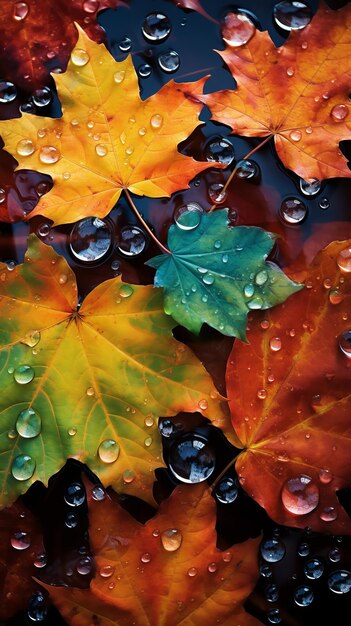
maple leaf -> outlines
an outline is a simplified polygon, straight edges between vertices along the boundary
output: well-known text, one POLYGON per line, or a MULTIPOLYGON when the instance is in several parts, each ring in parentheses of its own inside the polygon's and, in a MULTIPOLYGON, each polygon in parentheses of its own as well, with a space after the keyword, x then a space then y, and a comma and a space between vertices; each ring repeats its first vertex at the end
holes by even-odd
MULTIPOLYGON (((321 179, 341 176, 350 177, 351 173, 346 160, 339 148, 339 141, 351 138, 350 105, 349 96, 351 76, 351 5, 333 12, 323 2, 310 24, 303 29, 291 31, 287 42, 277 49, 266 32, 259 32, 252 24, 249 42, 240 47, 227 46, 224 51, 218 51, 237 82, 237 89, 233 91, 227 90, 199 97, 211 108, 214 119, 230 126, 236 134, 251 137, 273 136, 277 153, 284 165, 305 179, 321 179)), ((225 38, 228 42, 235 37, 235 17, 232 13, 225 30, 225 38), (232 29, 229 22, 232 18, 234 24, 232 29)))
POLYGON ((78 310, 76 278, 64 259, 31 235, 25 263, 10 271, 4 263, 0 265, 0 296, 1 333, 0 368, 2 436, 0 442, 0 499, 2 505, 14 499, 37 479, 46 484, 49 477, 59 469, 70 456, 86 462, 105 484, 152 501, 153 470, 162 464, 160 438, 155 420, 160 416, 173 415, 180 411, 199 411, 221 423, 220 396, 214 387, 209 375, 191 351, 172 337, 174 322, 163 313, 162 291, 149 286, 128 285, 117 278, 102 283, 88 295, 78 310))
POLYGON ((143 102, 139 96, 138 79, 130 57, 118 64, 104 47, 92 42, 80 28, 78 44, 72 53, 66 73, 54 76, 64 116, 59 119, 44 118, 26 114, 21 118, 3 122, 0 127, 6 150, 15 155, 20 167, 30 168, 51 175, 54 181, 54 188, 41 198, 37 207, 31 212, 30 217, 41 214, 58 224, 72 222, 91 215, 103 217, 110 211, 119 198, 122 190, 128 188, 132 193, 154 197, 168 196, 175 191, 187 186, 189 180, 205 168, 222 164, 198 162, 178 152, 176 146, 189 135, 198 123, 198 113, 202 106, 194 97, 202 87, 205 79, 192 83, 177 84, 171 81, 156 94, 143 102))
POLYGON ((10 619, 14 613, 27 607, 30 597, 38 588, 32 577, 38 573, 35 563, 41 568, 44 551, 39 525, 33 515, 25 508, 21 502, 17 501, 16 503, 0 512, 0 570, 1 576, 0 581, 0 620, 10 619))
POLYGON ((227 386, 234 428, 245 449, 237 458, 236 467, 244 489, 263 506, 276 522, 290 526, 309 527, 322 532, 351 533, 351 520, 337 499, 337 491, 350 485, 351 466, 350 397, 350 339, 351 335, 348 317, 351 298, 350 262, 351 239, 343 242, 335 242, 319 253, 306 273, 306 289, 296 295, 286 303, 263 315, 259 314, 250 322, 249 345, 235 343, 227 368, 227 386))
POLYGON ((172 255, 162 255, 149 260, 147 264, 156 268, 155 285, 165 289, 165 311, 192 332, 199 333, 204 322, 227 335, 239 337, 244 340, 246 336, 247 314, 251 309, 265 309, 283 301, 290 295, 303 287, 291 281, 274 263, 265 263, 266 259, 274 244, 275 236, 256 227, 228 227, 228 209, 223 209, 212 213, 202 214, 195 212, 188 212, 181 217, 178 225, 172 225, 169 230, 168 243, 172 255))
POLYGON ((96 573, 89 590, 65 589, 45 586, 63 617, 72 626, 87 626, 93 623, 97 626, 108 626, 115 624, 126 626, 133 623, 137 626, 166 626, 205 624, 219 622, 224 625, 258 626, 260 622, 244 611, 243 603, 251 592, 258 577, 257 558, 258 539, 246 541, 223 553, 216 548, 215 516, 215 503, 209 492, 200 485, 192 485, 185 488, 178 487, 167 500, 162 503, 157 514, 143 526, 108 497, 97 503, 89 494, 90 540, 96 563, 96 573))
POLYGON ((96 16, 98 11, 108 8, 114 8, 124 3, 119 0, 51 0, 45 0, 45 19, 40 19, 44 9, 42 0, 26 0, 26 2, 16 2, 12 0, 2 0, 0 7, 0 34, 2 42, 2 55, 0 60, 1 76, 15 83, 27 92, 47 84, 53 69, 65 69, 71 52, 77 40, 77 34, 74 21, 78 22, 87 32, 91 38, 100 41, 104 41, 104 30, 96 23, 96 16))

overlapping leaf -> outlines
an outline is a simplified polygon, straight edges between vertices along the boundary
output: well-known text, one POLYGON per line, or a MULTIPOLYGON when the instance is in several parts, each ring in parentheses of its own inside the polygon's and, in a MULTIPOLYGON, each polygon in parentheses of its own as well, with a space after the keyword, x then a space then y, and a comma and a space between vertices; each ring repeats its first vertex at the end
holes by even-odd
POLYGON ((274 244, 274 235, 258 228, 237 227, 233 228, 228 227, 228 210, 224 210, 202 215, 196 212, 188 212, 181 217, 177 226, 171 226, 169 230, 168 244, 172 254, 159 256, 150 260, 147 264, 157 268, 154 285, 165 288, 165 311, 180 323, 193 332, 198 333, 205 322, 225 334, 246 339, 247 313, 253 309, 265 309, 283 301, 291 294, 302 288, 292 281, 274 264, 265 262, 274 244))
POLYGON ((171 331, 174 322, 163 313, 162 291, 152 287, 132 286, 122 283, 119 278, 102 283, 89 295, 78 310, 76 279, 64 259, 31 235, 25 263, 11 272, 2 263, 0 275, 0 309, 1 321, 0 342, 1 428, 0 449, 0 492, 2 505, 13 500, 37 479, 44 482, 64 464, 69 455, 88 463, 104 483, 152 501, 151 491, 154 467, 162 465, 161 448, 156 422, 158 416, 173 415, 180 411, 200 411, 214 420, 221 418, 220 399, 207 372, 187 347, 173 339, 171 331))
MULTIPOLYGON (((346 160, 339 148, 339 141, 351 138, 351 118, 349 97, 351 77, 351 8, 349 4, 337 11, 332 11, 323 3, 307 28, 291 32, 287 41, 283 46, 276 48, 267 33, 252 29, 252 36, 245 45, 237 47, 229 45, 220 53, 237 82, 237 89, 233 91, 226 90, 203 96, 202 100, 211 108, 214 119, 231 126, 236 134, 252 137, 274 136, 276 150, 284 165, 306 179, 321 179, 342 176, 351 176, 346 160)), ((235 31, 226 30, 226 40, 235 39, 235 31)))
POLYGON ((25 114, 22 118, 0 123, 0 130, 7 150, 17 158, 20 167, 32 169, 51 175, 54 181, 54 188, 41 198, 38 205, 31 215, 41 214, 60 224, 75 221, 83 217, 92 215, 103 217, 110 211, 119 198, 122 190, 127 188, 134 193, 154 197, 168 196, 174 191, 187 187, 190 179, 210 165, 179 154, 176 146, 189 135, 197 124, 201 104, 192 97, 200 92, 204 81, 184 84, 168 83, 156 94, 145 101, 140 100, 137 76, 130 57, 118 64, 104 47, 93 42, 80 30, 79 39, 65 73, 55 77, 64 116, 58 120, 25 114))
POLYGON ((232 423, 245 449, 238 457, 236 467, 244 487, 267 511, 272 518, 282 524, 302 527, 309 526, 321 532, 351 533, 351 521, 337 499, 337 491, 350 485, 351 468, 350 391, 351 378, 350 323, 351 284, 350 277, 350 240, 331 244, 317 256, 307 273, 306 288, 287 302, 264 314, 258 313, 250 324, 249 345, 235 343, 227 368, 227 385, 232 415, 232 423))
POLYGON ((90 500, 90 539, 96 562, 96 573, 89 590, 47 587, 54 602, 64 618, 72 626, 89 626, 93 623, 97 626, 128 626, 133 623, 137 626, 172 626, 181 625, 186 626, 219 622, 224 625, 258 626, 259 622, 244 610, 243 603, 253 589, 257 576, 257 554, 258 540, 249 540, 223 553, 216 548, 215 517, 215 504, 209 493, 200 485, 176 489, 167 501, 162 504, 157 515, 143 526, 107 497, 101 502, 90 500))

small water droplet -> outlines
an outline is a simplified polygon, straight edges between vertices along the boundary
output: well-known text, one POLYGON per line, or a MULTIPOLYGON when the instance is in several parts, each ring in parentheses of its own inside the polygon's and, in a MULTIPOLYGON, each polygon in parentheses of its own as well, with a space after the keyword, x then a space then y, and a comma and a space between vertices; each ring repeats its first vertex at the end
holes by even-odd
POLYGON ((331 522, 336 520, 338 515, 337 510, 332 506, 326 506, 328 507, 324 507, 320 513, 320 519, 323 521, 327 522, 331 522))
POLYGON ((96 154, 101 157, 103 157, 107 155, 108 150, 106 146, 106 145, 99 143, 100 144, 96 144, 95 149, 96 154))
POLYGON ((99 7, 99 1, 97 0, 84 0, 83 5, 83 9, 86 13, 90 13, 91 14, 96 12, 99 7))
POLYGON ((125 77, 125 72, 124 70, 120 70, 116 72, 115 71, 113 78, 114 78, 114 82, 118 84, 122 83, 125 77))
POLYGON ((227 478, 222 478, 215 488, 215 496, 218 501, 224 504, 229 504, 233 503, 236 499, 238 495, 238 484, 234 479, 230 477, 225 477, 227 478))
POLYGON ((125 483, 129 484, 133 482, 135 478, 135 474, 133 470, 129 469, 128 469, 124 471, 122 476, 125 483))
POLYGON ((259 297, 255 297, 247 303, 248 308, 251 310, 259 310, 262 308, 263 302, 261 298, 259 297))
POLYGON ((194 577, 198 574, 198 570, 194 567, 192 567, 188 569, 187 573, 189 577, 194 577))
POLYGON ((235 156, 234 149, 231 143, 225 138, 221 137, 217 137, 211 139, 207 144, 204 151, 204 156, 208 162, 215 162, 224 164, 228 166, 233 162, 235 156))
POLYGON ((121 52, 128 52, 130 51, 132 46, 132 42, 130 38, 126 36, 119 41, 118 46, 121 52))
POLYGON ((279 597, 279 590, 277 585, 275 584, 269 584, 265 589, 265 595, 268 602, 273 603, 278 601, 279 597))
POLYGON ((44 621, 47 616, 47 607, 45 597, 41 591, 37 591, 30 598, 27 610, 27 615, 30 620, 34 622, 40 622, 44 621))
POLYGON ((92 498, 96 501, 101 501, 105 499, 106 495, 106 493, 104 489, 99 485, 96 486, 92 488, 92 498))
POLYGON ((267 618, 269 623, 272 624, 279 624, 283 621, 282 620, 279 609, 276 608, 271 610, 267 613, 267 618))
POLYGON ((170 420, 166 419, 161 419, 163 420, 160 420, 158 428, 162 436, 167 438, 172 436, 176 431, 177 430, 174 424, 170 420))
POLYGON ((227 196, 227 192, 222 190, 224 190, 224 184, 220 183, 214 183, 209 186, 208 191, 208 195, 210 200, 215 204, 219 204, 223 202, 226 198, 227 196))
POLYGON ((142 78, 147 78, 151 75, 152 71, 152 67, 147 63, 144 63, 138 67, 138 75, 142 78))
POLYGON ((36 568, 39 569, 40 569, 44 568, 47 564, 47 558, 46 553, 39 553, 41 554, 37 554, 33 563, 36 568))
POLYGON ((51 91, 49 87, 43 87, 34 91, 33 95, 32 96, 32 100, 35 106, 40 107, 44 107, 48 105, 51 101, 53 96, 51 91))
POLYGON ((291 225, 301 224, 305 219, 307 215, 307 209, 305 205, 297 198, 289 197, 284 200, 281 205, 280 210, 280 215, 284 222, 291 225))
POLYGON ((119 296, 123 298, 129 298, 134 292, 134 290, 132 286, 126 283, 125 283, 121 285, 119 289, 119 296))
POLYGON ((68 513, 67 513, 65 520, 65 523, 66 527, 71 529, 76 527, 78 523, 78 519, 76 514, 72 512, 68 513))
POLYGON ((109 565, 105 565, 100 568, 99 573, 102 578, 109 578, 114 574, 115 570, 115 569, 113 566, 109 565))
POLYGON ((337 264, 339 268, 342 272, 347 273, 351 272, 351 246, 350 248, 346 248, 339 253, 337 259, 337 264))
POLYGON ((316 558, 310 558, 304 565, 304 572, 307 578, 314 580, 319 579, 323 574, 324 570, 324 566, 322 562, 318 559, 316 558))
POLYGON ((201 399, 198 403, 198 407, 202 410, 207 410, 208 406, 208 403, 206 399, 201 399))
POLYGON ((346 570, 337 570, 332 572, 328 578, 328 586, 331 591, 335 593, 340 594, 348 593, 351 589, 351 573, 346 570))
POLYGON ((323 210, 327 210, 330 206, 330 202, 328 198, 325 197, 321 199, 319 203, 319 207, 323 210))
POLYGON ((21 156, 29 156, 34 153, 35 149, 35 147, 32 141, 28 139, 21 139, 17 144, 16 149, 17 153, 21 156))
POLYGON ((210 562, 212 563, 209 563, 207 568, 210 573, 215 573, 217 570, 217 564, 214 562, 210 562))
POLYGON ((291 140, 295 142, 299 142, 301 140, 302 134, 299 130, 293 130, 295 131, 291 131, 289 136, 291 140))
POLYGON ((92 570, 92 561, 90 557, 84 557, 78 561, 76 568, 77 572, 81 575, 85 576, 90 574, 92 570))
POLYGON ((146 564, 151 562, 152 558, 151 554, 147 552, 147 553, 142 554, 141 559, 140 557, 141 562, 146 564))
POLYGON ((319 502, 319 490, 317 486, 313 481, 311 477, 305 475, 302 475, 286 480, 283 486, 281 496, 283 504, 287 511, 295 515, 304 515, 314 510, 317 506, 319 502))
POLYGON ((35 373, 32 367, 28 365, 21 365, 16 368, 13 373, 15 381, 20 384, 28 384, 34 379, 35 373))
POLYGON ((268 274, 266 270, 262 270, 258 272, 255 277, 255 283, 260 286, 264 285, 267 282, 268 278, 268 274))
POLYGON ((178 70, 180 66, 180 59, 179 55, 176 51, 172 50, 168 50, 168 51, 160 54, 157 59, 159 67, 166 73, 172 73, 178 70))
POLYGON ((0 103, 8 103, 14 101, 17 96, 17 90, 15 86, 12 82, 8 81, 0 81, 0 103))
POLYGON ((237 162, 235 169, 235 175, 237 178, 249 180, 249 179, 256 178, 260 173, 258 165, 255 162, 245 159, 237 162))
POLYGON ((77 432, 77 429, 75 428, 69 428, 67 431, 68 435, 71 437, 75 436, 77 432))
POLYGON ((16 423, 16 429, 19 435, 24 438, 32 438, 36 437, 40 434, 41 430, 41 418, 34 409, 29 408, 20 412, 17 418, 16 423))
POLYGON ((270 349, 274 352, 280 351, 282 347, 282 343, 280 338, 279 337, 275 337, 270 339, 270 349))
POLYGON ((19 531, 14 533, 11 537, 10 541, 11 545, 14 549, 19 550, 21 551, 29 548, 31 544, 31 539, 27 532, 21 531, 19 531))
POLYGON ((13 477, 17 480, 22 481, 29 480, 33 475, 36 467, 36 463, 32 457, 28 455, 18 455, 14 460, 12 464, 11 470, 13 477))
POLYGON ((302 542, 302 543, 298 545, 298 547, 297 551, 299 556, 301 557, 305 557, 309 555, 310 553, 310 547, 308 543, 304 542, 302 542))
POLYGON ((215 466, 215 458, 213 453, 206 440, 196 435, 188 434, 176 440, 170 448, 168 461, 170 469, 177 479, 185 483, 197 483, 205 481, 213 473, 215 466))
POLYGON ((271 563, 275 563, 281 561, 285 555, 286 549, 284 544, 281 540, 274 538, 266 539, 261 543, 260 551, 263 559, 267 562, 271 563))
POLYGON ((311 588, 307 586, 303 585, 302 585, 298 587, 297 587, 294 593, 294 600, 297 605, 303 607, 308 606, 313 602, 314 598, 314 594, 311 588))
POLYGON ((254 295, 255 286, 251 283, 244 285, 244 293, 245 297, 250 298, 254 295))
POLYGON ((328 469, 321 469, 318 474, 320 482, 324 484, 328 484, 333 480, 333 476, 330 470, 328 469))
POLYGON ((124 255, 129 257, 134 256, 141 254, 144 250, 146 246, 147 242, 144 232, 136 226, 128 225, 121 229, 118 238, 117 249, 124 255))
POLYGON ((283 1, 278 3, 274 6, 273 13, 275 23, 282 29, 287 31, 304 29, 309 24, 312 18, 312 11, 305 3, 297 1, 283 1))
POLYGON ((155 43, 159 43, 166 40, 169 35, 171 31, 171 23, 167 16, 160 12, 152 12, 146 16, 142 26, 142 33, 146 40, 155 43))
POLYGON ((70 236, 70 250, 74 257, 80 261, 89 262, 97 261, 106 255, 110 248, 112 243, 112 232, 110 226, 104 221, 98 218, 88 217, 77 222, 72 229, 70 236))
POLYGON ((105 463, 113 463, 119 458, 120 449, 119 445, 115 440, 111 439, 106 439, 99 444, 98 451, 98 455, 101 461, 105 463))
POLYGON ((68 486, 66 492, 64 496, 64 500, 69 506, 74 507, 79 507, 84 503, 85 499, 85 492, 84 488, 82 484, 77 482, 75 482, 68 486))
POLYGON ((88 52, 85 50, 80 48, 76 48, 72 51, 71 56, 71 60, 74 65, 78 67, 81 67, 86 66, 90 59, 88 52))
MULTIPOLYGON (((310 182, 307 181, 302 178, 300 178, 299 184, 301 192, 305 195, 310 197, 316 195, 320 192, 322 185, 321 181, 315 179, 310 182)), ((307 128, 306 131, 307 133, 307 128)))
POLYGON ((247 15, 239 13, 229 13, 225 16, 222 31, 222 36, 224 41, 231 47, 239 47, 245 45, 253 36, 255 34, 256 28, 254 24, 247 15))
POLYGON ((180 548, 182 541, 182 534, 179 530, 175 529, 168 529, 163 531, 160 536, 162 545, 164 549, 168 552, 172 552, 176 551, 180 548))
POLYGON ((349 109, 347 105, 343 104, 339 104, 339 105, 334 106, 331 111, 331 115, 332 119, 336 122, 343 122, 349 114, 349 109))
POLYGON ((163 123, 163 117, 159 114, 154 114, 150 119, 150 124, 152 128, 157 129, 161 128, 163 123))
POLYGON ((39 160, 44 164, 53 164, 59 161, 60 157, 60 153, 58 149, 56 147, 47 145, 48 146, 43 146, 40 148, 39 155, 39 160))

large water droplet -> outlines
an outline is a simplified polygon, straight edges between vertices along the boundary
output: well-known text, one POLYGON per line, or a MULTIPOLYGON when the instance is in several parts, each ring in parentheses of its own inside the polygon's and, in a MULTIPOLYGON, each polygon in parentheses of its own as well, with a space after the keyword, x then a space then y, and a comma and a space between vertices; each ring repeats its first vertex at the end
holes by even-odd
POLYGON ((113 566, 109 565, 105 565, 100 568, 99 573, 102 578, 109 578, 114 574, 115 570, 115 569, 113 566))
POLYGON ((49 87, 44 87, 38 89, 33 93, 32 98, 34 104, 38 107, 44 107, 48 105, 51 101, 52 99, 52 93, 49 87))
POLYGON ((343 104, 339 104, 339 105, 334 106, 331 111, 331 115, 332 119, 336 122, 343 122, 349 114, 349 109, 347 105, 343 104))
POLYGON ((234 149, 231 143, 227 139, 218 137, 210 140, 210 141, 206 146, 204 152, 205 159, 209 162, 213 162, 222 163, 226 165, 230 165, 233 161, 235 156, 234 149))
POLYGON ((319 490, 317 485, 313 481, 311 477, 305 475, 302 475, 286 480, 283 486, 281 494, 282 502, 287 511, 295 515, 304 515, 309 513, 315 509, 319 502, 319 490))
POLYGON ((107 155, 108 150, 105 144, 102 144, 100 143, 95 146, 95 151, 98 156, 103 157, 107 155))
POLYGON ((72 51, 71 56, 71 60, 74 65, 78 67, 81 67, 86 66, 90 59, 88 52, 85 50, 80 48, 76 48, 72 51))
POLYGON ((273 10, 274 20, 278 26, 287 31, 304 29, 308 25, 312 18, 312 11, 305 3, 297 1, 283 1, 275 5, 273 10))
MULTIPOLYGON (((300 141, 302 136, 302 134, 300 130, 292 130, 289 136, 292 141, 300 141)), ((290 76, 293 76, 292 72, 290 72, 290 76)))
POLYGON ((253 36, 256 30, 254 23, 249 18, 247 15, 239 13, 229 13, 225 16, 222 31, 222 36, 224 41, 231 47, 239 47, 247 43, 253 36))
POLYGON ((178 429, 174 423, 167 419, 163 419, 161 420, 160 420, 158 428, 162 436, 167 438, 170 437, 176 433, 178 429))
POLYGON ((158 43, 164 41, 169 35, 171 31, 171 23, 167 16, 160 12, 153 12, 146 16, 142 26, 142 33, 146 40, 154 43, 158 43))
POLYGON ((166 551, 171 552, 177 551, 180 547, 182 542, 182 534, 179 530, 175 529, 167 529, 160 534, 161 542, 163 547, 166 551))
POLYGON ((346 273, 347 273, 351 272, 351 246, 350 248, 346 248, 339 253, 337 259, 337 264, 340 270, 346 273))
POLYGON ((28 139, 21 139, 17 144, 16 149, 17 153, 21 156, 29 156, 34 153, 35 149, 35 147, 32 141, 28 139))
POLYGON ((115 72, 113 77, 115 82, 115 83, 119 84, 122 83, 125 77, 125 72, 124 70, 120 70, 116 72, 115 72))
POLYGON ((112 234, 110 226, 104 221, 98 218, 88 217, 77 222, 72 229, 70 236, 70 250, 75 258, 85 262, 92 262, 101 259, 110 249, 112 242, 112 234))
POLYGON ((47 608, 45 598, 41 591, 36 591, 31 597, 29 602, 27 611, 27 615, 29 619, 35 622, 42 622, 46 618, 47 614, 47 608))
POLYGON ((234 479, 230 477, 225 477, 227 478, 222 478, 215 488, 215 496, 218 501, 224 504, 228 504, 233 503, 236 499, 238 495, 238 484, 234 479))
POLYGON ((278 562, 283 559, 285 554, 286 550, 284 543, 280 540, 275 538, 271 538, 269 539, 265 539, 262 543, 260 549, 262 557, 266 562, 274 563, 278 562))
POLYGON ((322 185, 320 181, 316 179, 311 182, 306 181, 302 178, 300 178, 299 184, 301 192, 305 195, 308 196, 312 196, 316 195, 320 192, 322 185))
POLYGON ((17 94, 17 90, 15 86, 12 82, 8 81, 0 81, 0 103, 7 103, 11 102, 16 98, 17 94))
POLYGON ((13 16, 16 21, 20 21, 24 20, 27 16, 29 11, 29 7, 27 3, 25 2, 16 2, 14 5, 13 12, 13 16))
POLYGON ((343 333, 339 335, 338 340, 339 347, 342 352, 347 358, 351 359, 351 330, 348 330, 343 332, 343 333))
POLYGON ((118 250, 124 255, 129 257, 136 256, 142 253, 146 246, 147 242, 146 237, 143 231, 137 226, 127 225, 121 229, 119 234, 117 246, 118 250))
POLYGON ((101 442, 98 449, 98 455, 101 461, 105 463, 114 463, 118 458, 120 450, 119 444, 115 440, 111 439, 108 439, 101 442))
POLYGON ((323 563, 319 559, 313 558, 314 559, 309 559, 305 564, 303 570, 305 573, 306 577, 311 579, 312 580, 316 580, 322 576, 324 571, 324 567, 323 563))
POLYGON ((91 14, 96 12, 99 7, 99 1, 97 0, 84 0, 83 5, 83 9, 86 13, 90 13, 91 14))
POLYGON ((27 532, 21 531, 19 531, 14 533, 11 537, 10 541, 11 545, 14 549, 22 551, 23 550, 27 549, 31 544, 31 539, 27 532))
POLYGON ((69 506, 74 507, 79 507, 84 503, 85 499, 85 491, 83 486, 81 483, 75 482, 68 486, 66 492, 64 496, 64 500, 69 506))
POLYGON ((16 429, 19 435, 24 438, 33 438, 39 435, 41 431, 41 419, 34 409, 29 408, 19 413, 16 422, 16 429))
POLYGON ((348 593, 351 589, 351 573, 346 570, 337 570, 332 572, 328 578, 328 586, 331 591, 335 593, 340 594, 348 593))
POLYGON ((34 379, 35 373, 32 367, 28 365, 22 365, 17 367, 14 371, 14 378, 17 383, 22 384, 28 384, 34 379))
POLYGON ((53 146, 47 145, 41 147, 39 153, 39 160, 44 164, 53 164, 59 161, 60 157, 60 153, 58 149, 53 146))
POLYGON ((249 160, 245 159, 237 162, 235 169, 235 177, 242 179, 251 179, 259 175, 259 168, 257 164, 249 160))
POLYGON ((36 464, 35 460, 31 456, 27 455, 18 455, 14 460, 12 464, 11 471, 13 476, 16 480, 23 481, 30 479, 33 475, 35 470, 36 464))
POLYGON ((178 70, 180 66, 180 58, 177 52, 173 50, 169 50, 169 51, 161 53, 158 57, 158 63, 160 67, 164 72, 168 73, 172 73, 178 70))
POLYGON ((311 588, 307 586, 303 585, 302 585, 298 587, 297 587, 294 593, 294 600, 297 605, 303 607, 308 606, 313 602, 314 598, 314 594, 311 588))
POLYGON ((205 481, 213 473, 215 466, 215 458, 213 453, 207 442, 203 439, 196 435, 188 434, 174 442, 169 451, 169 457, 168 461, 170 470, 181 482, 188 483, 197 483, 205 481))
POLYGON ((338 515, 336 508, 332 506, 326 506, 321 510, 320 515, 320 519, 323 521, 327 522, 331 522, 336 520, 338 515))
POLYGON ((203 207, 199 204, 195 202, 189 202, 180 206, 175 209, 173 217, 176 224, 180 229, 185 230, 192 230, 199 226, 201 219, 201 215, 204 211, 203 207))
POLYGON ((306 207, 300 200, 296 198, 291 197, 285 199, 282 203, 280 209, 280 215, 285 223, 294 225, 302 223, 305 219, 308 211, 306 207))

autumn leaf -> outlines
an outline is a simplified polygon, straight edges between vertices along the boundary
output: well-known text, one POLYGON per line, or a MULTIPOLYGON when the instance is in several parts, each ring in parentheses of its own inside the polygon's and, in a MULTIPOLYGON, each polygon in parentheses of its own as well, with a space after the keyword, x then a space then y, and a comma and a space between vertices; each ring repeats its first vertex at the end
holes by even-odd
POLYGON ((217 24, 217 20, 207 13, 204 9, 199 1, 200 0, 174 0, 172 1, 176 3, 176 5, 184 9, 187 9, 195 11, 202 15, 204 17, 217 24))
POLYGON ((2 54, 0 60, 1 77, 14 82, 19 87, 27 92, 46 85, 50 77, 50 72, 56 69, 65 70, 71 52, 77 40, 77 33, 74 25, 74 21, 78 22, 87 32, 89 37, 97 41, 104 41, 104 30, 97 24, 96 17, 98 11, 108 8, 114 8, 124 3, 119 0, 58 0, 45 0, 45 19, 40 19, 43 15, 43 0, 26 0, 26 2, 19 2, 12 0, 2 0, 0 7, 0 33, 2 44, 2 54))
POLYGON ((228 227, 228 209, 223 209, 212 213, 204 214, 189 211, 181 217, 177 225, 172 225, 169 230, 168 243, 172 255, 161 255, 150 260, 147 264, 156 268, 155 285, 164 288, 165 293, 164 302, 165 311, 181 324, 194 333, 200 333, 202 324, 206 323, 227 335, 239 337, 244 340, 246 336, 247 314, 251 309, 265 309, 283 301, 290 295, 303 287, 288 279, 285 275, 275 264, 265 261, 274 244, 275 236, 258 228, 238 227, 228 227))
POLYGON ((245 37, 246 45, 238 46, 236 40, 237 16, 230 14, 224 27, 223 34, 228 44, 224 50, 219 52, 238 84, 235 91, 227 90, 200 97, 202 101, 210 107, 215 120, 230 126, 236 134, 251 137, 273 137, 278 156, 286 167, 305 179, 322 179, 341 176, 350 177, 351 173, 346 160, 339 148, 339 141, 351 138, 350 105, 349 97, 351 76, 351 8, 349 4, 335 12, 322 3, 310 24, 303 29, 291 31, 287 42, 277 49, 267 33, 256 30, 253 25, 246 25, 245 37))
POLYGON ((283 304, 264 314, 258 314, 250 323, 249 346, 236 342, 228 362, 227 373, 227 386, 234 428, 245 449, 237 458, 236 467, 243 487, 262 506, 276 522, 290 526, 310 527, 319 532, 351 533, 351 520, 337 499, 337 491, 350 485, 351 460, 350 401, 351 362, 349 317, 351 296, 350 268, 351 240, 331 244, 317 256, 306 273, 305 289, 283 304))
POLYGON ((59 224, 73 222, 87 216, 104 217, 116 203, 123 189, 127 189, 136 194, 154 197, 168 196, 175 191, 188 186, 188 181, 205 168, 221 165, 199 162, 178 152, 177 145, 189 135, 198 123, 198 114, 202 105, 193 98, 201 89, 205 79, 192 83, 177 84, 171 81, 156 94, 144 101, 140 100, 137 76, 130 57, 118 64, 104 47, 92 41, 79 29, 79 40, 72 54, 66 73, 55 76, 63 114, 59 120, 25 114, 20 118, 1 123, 0 128, 6 149, 17 158, 19 166, 50 174, 54 181, 54 187, 49 193, 41 197, 38 206, 31 212, 30 217, 41 214, 59 224))
POLYGON ((21 502, 17 501, 16 503, 0 512, 0 620, 7 620, 15 613, 27 607, 29 599, 38 588, 32 577, 38 574, 39 569, 45 565, 45 557, 39 525, 34 517, 24 506, 21 502))
POLYGON ((2 505, 13 500, 37 479, 45 483, 64 463, 67 457, 73 457, 87 463, 105 484, 152 501, 153 470, 162 464, 160 439, 156 423, 158 416, 174 415, 180 411, 199 411, 221 425, 220 397, 206 371, 190 350, 171 336, 174 322, 163 313, 162 291, 155 288, 125 284, 118 278, 104 282, 92 291, 78 309, 76 280, 66 261, 32 235, 24 264, 10 271, 4 263, 0 265, 0 295, 1 334, 0 369, 2 435, 0 439, 0 495, 2 505))
POLYGON ((178 487, 167 500, 163 502, 156 516, 143 526, 107 496, 100 503, 89 497, 91 551, 95 554, 96 573, 89 590, 65 588, 46 587, 64 619, 72 626, 89 626, 93 623, 97 626, 128 626, 133 623, 137 626, 166 626, 207 624, 219 622, 226 626, 257 626, 260 622, 244 611, 243 603, 252 591, 258 575, 257 558, 258 540, 249 540, 223 553, 216 548, 215 516, 215 503, 209 492, 200 485, 192 485, 185 488, 178 487))

